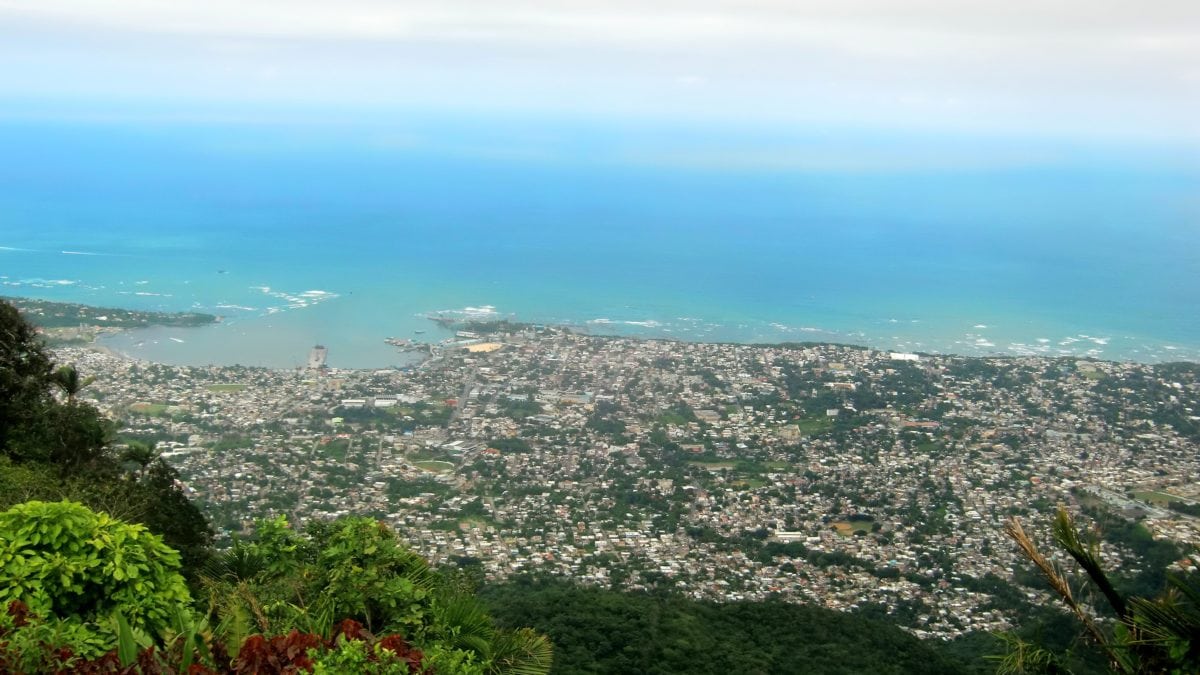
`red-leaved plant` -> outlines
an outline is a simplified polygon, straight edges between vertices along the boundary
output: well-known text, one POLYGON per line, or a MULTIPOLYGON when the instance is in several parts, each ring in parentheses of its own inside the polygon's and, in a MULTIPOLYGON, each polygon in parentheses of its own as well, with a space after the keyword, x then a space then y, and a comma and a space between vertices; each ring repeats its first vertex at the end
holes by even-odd
MULTIPOLYGON (((423 653, 411 647, 402 636, 393 634, 378 638, 357 621, 346 619, 339 624, 331 639, 327 640, 314 633, 302 633, 294 629, 287 634, 270 637, 252 635, 242 642, 236 658, 230 660, 226 646, 215 640, 210 648, 216 668, 192 663, 187 670, 187 675, 287 675, 311 672, 314 666, 310 652, 338 649, 338 640, 364 642, 367 647, 368 660, 375 662, 379 660, 379 651, 386 650, 392 652, 398 660, 406 664, 412 675, 432 675, 432 671, 422 667, 423 653)), ((52 671, 57 675, 163 675, 180 672, 180 655, 162 653, 152 647, 139 651, 134 662, 123 666, 116 649, 90 661, 75 659, 71 649, 46 646, 45 662, 52 664, 52 671)), ((0 625, 0 672, 19 674, 16 664, 16 655, 9 652, 8 630, 0 625)), ((34 619, 24 603, 13 600, 6 609, 14 628, 26 627, 34 619)))

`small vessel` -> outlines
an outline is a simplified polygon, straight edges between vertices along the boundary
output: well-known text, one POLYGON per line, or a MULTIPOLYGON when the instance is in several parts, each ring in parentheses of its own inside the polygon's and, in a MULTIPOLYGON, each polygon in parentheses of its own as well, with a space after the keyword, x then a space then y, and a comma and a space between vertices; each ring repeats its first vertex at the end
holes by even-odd
POLYGON ((414 333, 417 334, 423 334, 427 331, 423 330, 414 330, 414 333))

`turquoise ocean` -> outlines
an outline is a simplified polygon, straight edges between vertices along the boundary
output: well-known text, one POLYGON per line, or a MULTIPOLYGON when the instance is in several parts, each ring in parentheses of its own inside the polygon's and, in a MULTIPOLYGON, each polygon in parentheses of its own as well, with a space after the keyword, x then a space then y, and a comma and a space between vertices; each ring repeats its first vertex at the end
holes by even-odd
MULTIPOLYGON (((1072 355, 1135 361, 1200 360, 1200 162, 1120 148, 1075 148, 1038 161, 963 162, 976 151, 985 157, 1002 145, 941 139, 906 145, 879 138, 847 145, 814 135, 794 141, 794 157, 866 154, 921 158, 910 162, 719 161, 679 151, 714 142, 701 131, 635 130, 524 124, 477 129, 478 123, 463 119, 426 125, 424 135, 319 125, 285 127, 232 122, 3 122, 0 130, 0 293, 109 306, 219 313, 222 323, 198 329, 147 329, 107 339, 108 346, 137 357, 169 363, 298 366, 316 342, 328 346, 331 366, 386 367, 409 361, 382 341, 389 336, 434 340, 447 336, 423 315, 434 312, 572 325, 591 332, 689 340, 749 342, 834 341, 898 350, 951 353, 1072 355)), ((770 147, 771 139, 749 137, 729 143, 770 147)))

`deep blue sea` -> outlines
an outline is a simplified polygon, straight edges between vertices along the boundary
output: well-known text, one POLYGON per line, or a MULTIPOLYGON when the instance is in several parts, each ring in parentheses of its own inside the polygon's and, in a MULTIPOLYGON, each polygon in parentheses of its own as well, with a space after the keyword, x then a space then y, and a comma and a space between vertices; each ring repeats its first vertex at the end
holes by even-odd
MULTIPOLYGON (((430 134, 444 142, 330 126, 279 127, 239 123, 3 122, 0 133, 0 293, 126 307, 214 312, 226 318, 220 325, 190 330, 151 329, 122 335, 108 344, 135 356, 172 363, 299 366, 314 343, 327 344, 334 367, 381 367, 403 363, 384 337, 444 337, 422 314, 443 310, 576 325, 596 332, 710 341, 841 341, 901 350, 980 354, 1084 355, 1135 361, 1200 360, 1200 164, 1123 149, 1077 149, 1041 161, 963 162, 962 156, 995 151, 1003 142, 963 146, 953 139, 887 146, 888 162, 807 162, 701 161, 677 150, 711 142, 695 131, 673 137, 672 152, 637 153, 652 131, 512 127, 479 132, 459 119, 430 134), (930 150, 946 161, 925 161, 930 150)), ((800 161, 808 151, 827 161, 843 145, 810 139, 789 146, 800 161)), ((871 141, 846 145, 845 153, 871 155, 871 141)))

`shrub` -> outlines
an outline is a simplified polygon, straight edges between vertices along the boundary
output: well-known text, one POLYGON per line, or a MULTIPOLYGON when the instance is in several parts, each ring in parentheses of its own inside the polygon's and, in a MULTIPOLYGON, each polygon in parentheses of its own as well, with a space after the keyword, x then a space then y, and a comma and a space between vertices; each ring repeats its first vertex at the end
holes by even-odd
POLYGON ((141 525, 129 525, 70 501, 51 503, 30 501, 0 513, 0 606, 19 599, 40 617, 91 624, 109 620, 116 611, 124 615, 134 628, 154 635, 171 624, 178 609, 190 600, 180 569, 179 555, 141 525))

